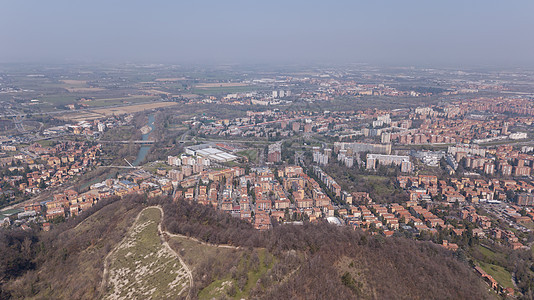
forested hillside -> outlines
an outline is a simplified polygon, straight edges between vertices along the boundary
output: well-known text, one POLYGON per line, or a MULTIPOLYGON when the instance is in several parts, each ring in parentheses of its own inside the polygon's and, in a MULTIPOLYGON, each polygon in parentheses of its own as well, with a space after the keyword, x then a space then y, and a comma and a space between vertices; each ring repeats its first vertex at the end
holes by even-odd
POLYGON ((279 225, 270 231, 257 232, 250 224, 210 208, 183 201, 173 202, 167 198, 146 199, 140 195, 102 202, 89 212, 71 221, 58 225, 51 232, 26 231, 2 231, 0 236, 1 266, 1 298, 72 299, 94 299, 100 297, 104 257, 120 242, 142 208, 151 205, 159 205, 165 211, 162 228, 171 234, 180 234, 206 243, 185 243, 186 238, 169 243, 192 269, 194 283, 190 295, 195 298, 215 298, 306 299, 357 298, 370 299, 486 299, 490 296, 485 285, 471 270, 469 266, 441 247, 428 242, 419 242, 401 238, 385 238, 327 224, 279 225), (218 248, 215 244, 226 244, 227 248, 218 248), (194 256, 196 251, 206 254, 194 256))
POLYGON ((165 225, 168 231, 195 237, 209 243, 219 243, 245 247, 265 248, 276 257, 277 261, 269 273, 259 279, 255 297, 269 299, 312 298, 316 299, 335 298, 404 299, 428 299, 430 294, 433 299, 481 299, 489 297, 483 283, 471 270, 467 263, 459 261, 452 253, 430 242, 419 242, 403 238, 385 238, 381 236, 370 236, 360 231, 355 231, 347 227, 338 227, 328 224, 307 224, 303 226, 283 225, 276 226, 273 230, 264 232, 255 231, 249 224, 207 207, 180 201, 181 202, 164 204, 165 214, 165 225))

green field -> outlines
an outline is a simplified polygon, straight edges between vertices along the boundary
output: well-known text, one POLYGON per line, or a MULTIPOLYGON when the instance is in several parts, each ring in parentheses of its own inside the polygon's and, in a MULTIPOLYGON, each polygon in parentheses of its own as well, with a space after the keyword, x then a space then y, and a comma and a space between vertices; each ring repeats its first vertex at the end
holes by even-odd
POLYGON ((496 265, 479 262, 481 268, 494 278, 497 282, 505 288, 510 288, 508 287, 514 288, 512 281, 510 272, 508 272, 505 268, 496 265))
POLYGON ((54 146, 57 142, 53 140, 41 140, 36 143, 39 143, 41 146, 46 147, 54 146))
POLYGON ((375 195, 380 196, 385 196, 393 194, 395 190, 393 185, 389 184, 390 179, 388 177, 375 175, 364 175, 360 177, 365 184, 366 185, 370 187, 375 195))
POLYGON ((175 255, 163 245, 158 234, 158 225, 161 221, 161 214, 159 208, 151 207, 143 210, 127 236, 109 257, 109 274, 106 279, 106 299, 113 299, 121 298, 130 299, 162 299, 183 296, 188 292, 188 278, 185 270, 175 255))
POLYGON ((144 169, 150 172, 154 173, 158 170, 156 169, 164 169, 168 171, 173 169, 173 167, 166 164, 167 163, 160 162, 156 162, 158 163, 150 163, 145 166, 144 169))
POLYGON ((366 181, 373 182, 385 182, 389 181, 389 177, 376 175, 360 175, 361 179, 366 181))
POLYGON ((244 270, 248 270, 246 273, 246 283, 242 290, 236 287, 238 284, 237 280, 229 276, 215 281, 203 290, 201 290, 198 296, 199 299, 219 299, 228 296, 234 299, 247 299, 250 292, 256 285, 258 281, 267 271, 273 267, 274 261, 271 255, 264 249, 258 250, 259 264, 256 268, 250 267, 251 261, 250 256, 243 256, 240 261, 237 267, 238 274, 244 270), (265 260, 268 255, 271 261, 268 265, 265 264, 265 260), (229 292, 233 287, 235 287, 235 293, 229 292))
POLYGON ((220 87, 198 88, 193 88, 190 92, 194 94, 207 95, 215 95, 232 93, 247 92, 258 90, 258 87, 252 86, 237 86, 235 87, 220 87))
POLYGON ((143 96, 139 95, 137 96, 123 97, 113 98, 109 98, 97 99, 84 103, 91 107, 98 107, 105 106, 120 105, 125 103, 123 102, 134 103, 139 103, 148 102, 154 100, 160 99, 159 97, 155 96, 143 96))
POLYGON ((189 238, 175 235, 171 237, 170 244, 172 248, 179 252, 188 265, 193 269, 198 268, 202 263, 208 259, 220 259, 228 256, 235 252, 242 252, 236 249, 223 247, 218 247, 215 245, 206 244, 189 238))
POLYGON ((77 96, 73 95, 65 95, 59 94, 61 95, 49 95, 37 98, 45 102, 49 103, 55 106, 60 105, 72 104, 78 101, 76 101, 77 96))
POLYGON ((487 258, 491 260, 498 259, 500 255, 501 257, 502 255, 503 254, 499 254, 481 245, 479 245, 478 248, 479 251, 487 258))
POLYGON ((250 149, 248 150, 241 151, 236 153, 239 155, 246 156, 249 160, 251 162, 256 162, 258 158, 258 151, 255 149, 250 149))
POLYGON ((185 237, 176 235, 171 237, 170 244, 183 258, 186 263, 192 268, 194 276, 199 276, 195 270, 210 262, 211 270, 219 269, 223 266, 223 274, 213 278, 213 281, 198 292, 198 299, 219 299, 223 298, 242 299, 246 299, 250 298, 250 292, 255 288, 258 281, 269 270, 274 266, 276 260, 266 249, 245 249, 222 245, 218 246, 199 242, 199 241, 185 237), (239 274, 232 277, 232 273, 239 274))

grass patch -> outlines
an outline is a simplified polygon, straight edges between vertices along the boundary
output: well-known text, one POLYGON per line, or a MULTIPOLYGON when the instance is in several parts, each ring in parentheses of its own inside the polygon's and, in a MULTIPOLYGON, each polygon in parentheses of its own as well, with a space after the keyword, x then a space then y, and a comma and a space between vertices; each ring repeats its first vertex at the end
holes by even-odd
POLYGON ((198 296, 198 299, 217 299, 222 298, 226 295, 226 291, 229 286, 237 284, 232 280, 216 280, 211 284, 200 292, 198 296))
POLYGON ((248 299, 250 296, 250 292, 256 287, 258 280, 268 272, 275 265, 275 258, 265 249, 257 249, 253 251, 243 252, 239 261, 236 272, 238 275, 237 279, 229 274, 228 276, 214 280, 212 283, 198 293, 199 299, 210 299, 226 297, 234 299, 248 299), (246 283, 243 286, 243 279, 246 279, 246 283), (240 289, 240 281, 242 281, 240 289))
POLYGON ((76 97, 77 96, 69 95, 48 95, 47 96, 37 97, 44 102, 47 102, 55 106, 60 105, 72 104, 77 102, 76 97))
POLYGON ((271 255, 264 249, 258 249, 260 262, 259 266, 256 270, 252 269, 248 272, 248 280, 246 285, 244 289, 236 294, 236 299, 241 299, 245 297, 249 294, 251 290, 256 284, 259 278, 265 274, 268 270, 272 268, 274 264, 274 260, 271 255), (265 260, 267 256, 271 256, 271 261, 269 265, 265 265, 265 260))
POLYGON ((86 102, 87 105, 93 107, 99 106, 103 106, 120 105, 125 103, 123 102, 132 103, 138 103, 150 101, 159 99, 159 97, 153 96, 138 95, 136 96, 123 97, 113 98, 95 99, 94 101, 86 102))
POLYGON ((187 238, 183 237, 173 236, 170 243, 173 249, 179 253, 183 258, 186 264, 188 264, 193 270, 201 265, 206 259, 211 258, 219 258, 224 257, 235 251, 238 252, 242 252, 239 250, 228 248, 218 247, 214 245, 203 244, 197 241, 187 238))
POLYGON ((366 181, 385 182, 389 181, 389 178, 384 176, 374 175, 360 175, 361 179, 366 181))
POLYGON ((249 162, 256 162, 258 158, 258 151, 255 149, 248 149, 250 150, 246 150, 242 151, 236 153, 239 155, 241 155, 247 157, 249 160, 249 162))
POLYGON ((160 162, 156 162, 158 163, 149 163, 148 166, 145 166, 144 169, 150 172, 154 173, 159 169, 164 169, 167 171, 169 171, 173 169, 173 167, 166 164, 167 163, 160 162))
POLYGON ((495 265, 482 262, 479 262, 481 268, 494 278, 497 282, 505 288, 514 288, 514 286, 511 279, 511 273, 509 272, 504 268, 500 266, 495 265))
POLYGON ((57 142, 53 140, 41 140, 36 142, 41 145, 43 147, 50 147, 56 145, 57 142))
POLYGON ((237 86, 235 87, 220 87, 198 88, 193 88, 190 92, 194 94, 209 95, 225 94, 230 93, 249 92, 258 90, 258 87, 252 86, 237 86))
POLYGON ((107 294, 105 298, 114 299, 118 297, 132 299, 155 298, 170 298, 182 295, 187 292, 188 277, 179 261, 167 248, 162 245, 158 232, 158 225, 162 219, 159 209, 152 207, 143 210, 127 236, 110 257, 109 274, 107 281, 107 294))
POLYGON ((229 168, 233 167, 240 166, 240 164, 234 161, 227 161, 229 162, 220 163, 223 165, 227 167, 231 167, 229 168))
POLYGON ((487 258, 492 260, 499 259, 498 254, 490 249, 485 247, 481 245, 479 245, 478 248, 479 251, 487 258))

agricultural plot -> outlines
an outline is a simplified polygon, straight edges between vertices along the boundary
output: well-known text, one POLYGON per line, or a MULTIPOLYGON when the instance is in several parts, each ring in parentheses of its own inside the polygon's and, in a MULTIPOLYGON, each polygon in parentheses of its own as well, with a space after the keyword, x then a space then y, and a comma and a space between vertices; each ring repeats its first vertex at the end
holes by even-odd
POLYGON ((118 115, 134 113, 146 110, 148 110, 171 106, 176 105, 176 102, 152 102, 154 103, 149 103, 133 105, 120 106, 87 110, 76 112, 72 112, 64 114, 60 118, 65 120, 80 121, 88 121, 114 115, 118 115))
POLYGON ((233 87, 244 87, 249 85, 245 83, 200 83, 194 86, 197 88, 214 88, 233 87))
POLYGON ((176 102, 153 102, 155 103, 150 103, 134 105, 117 107, 98 109, 93 110, 93 112, 106 115, 107 116, 114 115, 118 115, 132 113, 140 112, 141 111, 165 107, 176 105, 176 102))

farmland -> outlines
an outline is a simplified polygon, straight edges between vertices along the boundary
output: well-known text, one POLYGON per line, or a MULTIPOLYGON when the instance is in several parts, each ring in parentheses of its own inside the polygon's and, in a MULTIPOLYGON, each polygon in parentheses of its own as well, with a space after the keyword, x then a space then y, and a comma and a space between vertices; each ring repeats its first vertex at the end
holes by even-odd
POLYGON ((107 116, 127 114, 139 112, 141 111, 154 109, 171 106, 177 104, 174 102, 154 102, 152 103, 148 103, 133 105, 122 106, 103 108, 96 109, 78 112, 67 113, 60 118, 65 120, 82 121, 92 120, 100 118, 107 116))

